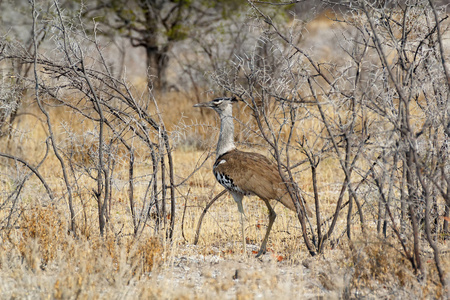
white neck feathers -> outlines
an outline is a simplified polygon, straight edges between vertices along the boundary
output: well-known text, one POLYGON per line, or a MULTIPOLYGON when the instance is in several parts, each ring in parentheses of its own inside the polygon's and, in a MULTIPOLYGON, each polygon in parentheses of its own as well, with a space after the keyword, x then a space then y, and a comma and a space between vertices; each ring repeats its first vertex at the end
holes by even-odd
POLYGON ((230 151, 236 149, 234 142, 234 124, 232 114, 232 107, 230 104, 220 115, 221 123, 218 143, 216 153, 217 157, 230 151))

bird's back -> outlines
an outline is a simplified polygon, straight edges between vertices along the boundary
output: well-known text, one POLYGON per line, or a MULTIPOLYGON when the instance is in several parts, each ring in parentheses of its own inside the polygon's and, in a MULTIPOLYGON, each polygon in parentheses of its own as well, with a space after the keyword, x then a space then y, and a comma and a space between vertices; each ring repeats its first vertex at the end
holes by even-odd
POLYGON ((232 150, 218 157, 214 165, 213 170, 214 174, 219 182, 230 191, 240 193, 244 195, 249 195, 253 194, 263 199, 270 200, 272 199, 277 200, 290 209, 295 211, 295 207, 293 202, 279 173, 276 165, 264 156, 260 154, 251 152, 245 152, 237 150, 232 150))

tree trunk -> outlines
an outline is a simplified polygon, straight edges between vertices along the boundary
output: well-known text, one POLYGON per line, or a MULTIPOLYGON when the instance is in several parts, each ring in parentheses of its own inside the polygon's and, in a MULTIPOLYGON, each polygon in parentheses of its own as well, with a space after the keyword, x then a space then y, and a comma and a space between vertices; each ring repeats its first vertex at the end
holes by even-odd
POLYGON ((169 59, 168 52, 171 46, 167 45, 159 49, 159 47, 154 44, 147 43, 146 49, 147 61, 147 69, 149 77, 148 82, 149 87, 155 90, 162 91, 166 91, 167 85, 167 70, 169 59))

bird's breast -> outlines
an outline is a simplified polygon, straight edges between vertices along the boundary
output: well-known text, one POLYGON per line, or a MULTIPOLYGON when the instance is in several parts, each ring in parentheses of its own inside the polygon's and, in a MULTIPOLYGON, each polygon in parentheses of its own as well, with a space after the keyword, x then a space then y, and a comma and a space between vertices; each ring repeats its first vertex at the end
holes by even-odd
POLYGON ((213 172, 218 182, 228 190, 232 192, 235 192, 244 195, 251 195, 251 192, 245 190, 240 187, 236 183, 232 176, 226 172, 227 168, 227 161, 224 159, 218 159, 215 163, 213 167, 213 172))
POLYGON ((214 171, 214 174, 218 182, 228 190, 232 192, 235 192, 247 196, 253 194, 250 192, 246 191, 242 189, 238 186, 234 184, 233 179, 228 176, 225 174, 220 172, 214 171))

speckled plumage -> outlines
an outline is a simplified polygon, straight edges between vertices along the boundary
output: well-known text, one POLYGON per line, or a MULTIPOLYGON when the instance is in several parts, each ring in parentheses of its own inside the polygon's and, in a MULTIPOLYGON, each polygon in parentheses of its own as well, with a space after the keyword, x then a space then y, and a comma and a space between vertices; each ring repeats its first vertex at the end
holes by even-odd
MULTIPOLYGON (((209 102, 199 103, 194 107, 206 107, 214 109, 219 115, 221 123, 219 138, 216 151, 217 157, 213 167, 213 172, 218 182, 228 190, 233 197, 241 214, 241 226, 244 250, 245 252, 245 234, 243 222, 243 218, 244 212, 242 202, 243 196, 255 195, 263 200, 269 211, 269 222, 264 239, 256 258, 265 252, 267 242, 276 214, 268 200, 274 200, 278 201, 291 210, 296 211, 294 203, 279 173, 277 166, 264 156, 260 154, 251 152, 245 152, 237 150, 234 144, 234 128, 232 112, 232 103, 237 101, 233 98, 218 98, 209 102)), ((311 214, 309 209, 305 203, 306 210, 309 216, 311 214)))
POLYGON ((280 202, 289 209, 295 211, 295 207, 293 202, 289 195, 285 185, 278 171, 277 166, 264 156, 257 153, 240 151, 235 149, 224 154, 218 157, 213 167, 213 172, 219 183, 229 190, 246 196, 251 195, 255 195, 266 200, 276 200, 280 202))

